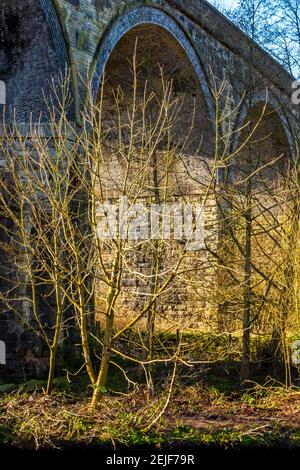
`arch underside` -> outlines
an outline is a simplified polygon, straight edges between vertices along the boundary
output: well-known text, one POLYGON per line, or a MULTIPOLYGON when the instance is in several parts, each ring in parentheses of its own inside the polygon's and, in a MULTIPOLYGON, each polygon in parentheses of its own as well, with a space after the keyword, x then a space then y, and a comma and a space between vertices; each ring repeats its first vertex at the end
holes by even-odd
POLYGON ((252 107, 242 114, 243 120, 239 122, 239 130, 235 150, 238 156, 233 160, 232 164, 235 174, 244 177, 250 174, 257 175, 252 179, 257 180, 257 184, 261 186, 266 185, 273 180, 277 180, 280 175, 285 176, 291 152, 291 148, 287 131, 285 124, 278 110, 271 105, 261 101, 257 101, 252 107))
MULTIPOLYGON (((275 123, 274 132, 271 132, 277 140, 279 135, 284 146, 286 155, 294 152, 294 140, 292 128, 292 124, 288 118, 281 104, 275 96, 264 89, 264 92, 256 93, 251 99, 251 104, 247 104, 247 95, 245 98, 245 103, 241 108, 235 124, 235 131, 242 129, 245 124, 250 123, 250 125, 256 123, 261 119, 262 121, 260 128, 268 121, 275 123), (276 137, 276 131, 280 130, 276 137)), ((234 151, 237 149, 239 144, 240 136, 239 132, 237 132, 234 137, 232 145, 234 151)))
POLYGON ((213 112, 212 105, 209 101, 210 97, 209 87, 201 64, 194 50, 186 36, 173 19, 159 9, 148 7, 142 7, 128 13, 109 31, 97 54, 95 69, 93 76, 93 86, 95 97, 98 92, 99 86, 104 69, 109 58, 115 47, 122 37, 132 29, 138 26, 145 25, 155 25, 167 31, 181 46, 192 65, 198 78, 203 92, 208 102, 207 104, 211 113, 213 112))
POLYGON ((204 155, 211 155, 212 151, 210 139, 212 135, 211 128, 211 121, 214 113, 209 90, 203 70, 194 50, 183 32, 172 19, 160 10, 152 8, 141 8, 131 12, 120 20, 107 35, 100 49, 92 83, 95 101, 99 93, 102 78, 105 73, 106 86, 105 84, 106 103, 113 97, 113 90, 119 87, 129 96, 132 89, 132 68, 133 56, 136 50, 136 61, 138 72, 138 78, 141 89, 146 82, 149 89, 157 89, 162 78, 171 83, 174 98, 181 98, 183 103, 180 119, 181 123, 178 127, 178 137, 181 133, 182 138, 191 132, 192 149, 204 155))
MULTIPOLYGON (((195 116, 195 131, 202 140, 202 154, 211 155, 213 148, 213 141, 212 122, 214 122, 215 110, 207 79, 200 61, 192 45, 185 34, 174 20, 160 9, 149 7, 141 7, 129 12, 113 26, 102 41, 97 53, 92 78, 92 85, 95 100, 98 94, 104 70, 106 79, 110 82, 112 87, 119 85, 126 87, 125 82, 129 72, 128 62, 132 57, 135 41, 138 41, 139 56, 144 62, 152 53, 152 61, 163 65, 166 77, 173 80, 174 90, 191 98, 195 98, 193 106, 191 99, 187 105, 190 111, 195 108, 197 112, 195 116)), ((285 116, 281 111, 278 102, 274 107, 274 98, 269 94, 268 99, 274 108, 274 112, 278 117, 291 151, 292 147, 292 137, 289 130, 289 126, 285 116)), ((244 124, 247 113, 247 109, 242 109, 235 126, 232 137, 232 149, 236 148, 238 144, 238 134, 234 132, 244 124)), ((253 105, 262 101, 261 96, 256 96, 253 105)))

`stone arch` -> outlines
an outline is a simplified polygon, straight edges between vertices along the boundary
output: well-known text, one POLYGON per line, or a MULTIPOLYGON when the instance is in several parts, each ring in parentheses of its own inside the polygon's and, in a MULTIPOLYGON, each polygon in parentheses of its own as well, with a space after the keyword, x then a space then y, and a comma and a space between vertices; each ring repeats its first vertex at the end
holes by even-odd
MULTIPOLYGON (((124 75, 124 57, 130 57, 137 37, 142 38, 137 47, 142 50, 141 58, 146 47, 155 49, 155 53, 151 53, 151 57, 160 56, 158 62, 162 62, 164 66, 164 73, 167 69, 167 77, 173 79, 178 92, 183 91, 200 100, 196 105, 196 111, 206 118, 201 123, 203 136, 207 138, 208 128, 211 129, 211 124, 214 114, 214 108, 208 84, 201 63, 187 37, 183 31, 171 17, 159 9, 150 7, 142 7, 131 11, 121 18, 109 31, 99 46, 91 72, 94 101, 97 98, 104 69, 106 73, 106 79, 110 79, 113 75, 117 76, 117 71, 121 82, 124 75)), ((208 149, 205 153, 209 153, 208 149)))
POLYGON ((41 120, 46 122, 46 106, 43 97, 51 95, 51 81, 58 79, 60 74, 64 74, 69 62, 68 53, 62 29, 52 0, 3 0, 2 10, 0 14, 0 24, 2 32, 2 46, 0 50, 0 79, 5 82, 7 94, 5 120, 10 123, 14 119, 18 122, 27 122, 31 119, 35 121, 39 120, 42 112, 44 116, 41 120))
MULTIPOLYGON (((249 113, 251 113, 251 109, 258 109, 259 105, 261 107, 267 103, 267 107, 270 113, 272 109, 272 113, 277 116, 276 117, 278 124, 280 123, 288 149, 289 153, 292 153, 294 149, 294 142, 293 135, 289 121, 281 105, 273 94, 262 92, 263 93, 256 94, 252 100, 251 107, 246 103, 242 106, 240 112, 237 117, 234 128, 236 130, 241 129, 246 122, 249 117, 249 113)), ((239 143, 240 137, 239 133, 235 133, 234 138, 232 144, 232 148, 234 152, 237 148, 239 143)))

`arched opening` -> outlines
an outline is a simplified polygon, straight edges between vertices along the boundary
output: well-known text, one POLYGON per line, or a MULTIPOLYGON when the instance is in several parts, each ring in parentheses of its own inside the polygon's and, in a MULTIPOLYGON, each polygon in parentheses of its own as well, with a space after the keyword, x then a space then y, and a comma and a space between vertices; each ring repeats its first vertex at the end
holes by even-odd
POLYGON ((113 106, 115 90, 119 87, 130 101, 133 94, 133 83, 132 62, 136 49, 136 56, 138 88, 138 93, 142 96, 147 82, 148 94, 152 91, 159 94, 162 76, 166 82, 172 83, 172 91, 174 99, 178 98, 181 103, 180 112, 178 118, 178 125, 175 132, 178 140, 183 139, 189 134, 189 145, 185 151, 199 155, 208 156, 212 154, 213 135, 211 129, 211 119, 206 98, 201 88, 201 83, 194 67, 184 48, 170 32, 156 24, 141 24, 134 27, 124 34, 114 47, 107 61, 105 68, 105 80, 104 107, 107 113, 113 106))
POLYGON ((254 171, 257 172, 257 180, 262 182, 262 179, 266 180, 276 177, 279 173, 284 174, 288 163, 288 157, 290 153, 288 139, 284 127, 277 110, 270 105, 267 105, 263 102, 259 102, 249 109, 242 123, 243 128, 239 136, 239 145, 243 147, 235 163, 237 168, 244 176, 254 171))
MULTIPOLYGON (((105 77, 103 89, 94 79, 94 86, 98 92, 96 98, 97 103, 102 102, 102 119, 105 125, 114 127, 116 108, 115 101, 119 88, 127 101, 128 109, 135 98, 134 93, 134 80, 132 63, 134 55, 137 66, 137 98, 142 101, 146 87, 148 96, 152 91, 159 97, 162 93, 161 73, 166 81, 171 83, 173 101, 178 99, 182 103, 172 135, 179 157, 172 160, 173 165, 168 175, 164 164, 167 145, 159 147, 152 161, 152 168, 144 167, 145 181, 145 191, 133 190, 137 175, 142 167, 139 163, 144 156, 137 151, 134 155, 136 166, 132 168, 132 183, 129 193, 130 202, 138 197, 147 199, 148 205, 150 190, 152 198, 151 202, 158 204, 185 203, 189 201, 196 204, 200 201, 210 178, 207 174, 207 164, 213 154, 214 142, 214 134, 212 128, 212 116, 203 76, 199 72, 196 60, 188 46, 171 31, 159 24, 142 22, 119 35, 119 40, 108 40, 103 45, 95 76, 105 77), (180 144, 189 135, 188 143, 182 148, 180 144), (168 183, 166 191, 162 184, 168 179, 168 183), (202 183, 204 179, 204 191, 202 183)), ((150 241, 145 252, 146 243, 140 243, 140 249, 133 244, 126 252, 128 273, 123 275, 124 283, 116 310, 118 322, 126 321, 142 307, 144 291, 151 292, 155 289, 151 258, 156 248, 150 241)), ((198 308, 189 297, 188 288, 182 281, 176 280, 180 286, 176 287, 171 302, 167 295, 156 302, 155 308, 161 313, 160 325, 174 313, 174 320, 192 322, 199 313, 198 308), (178 306, 185 302, 187 307, 184 315, 178 313, 178 306)), ((103 160, 108 162, 108 181, 103 181, 102 190, 112 185, 113 190, 108 192, 107 199, 117 201, 123 183, 122 174, 128 174, 120 168, 125 159, 120 145, 109 145, 108 154, 103 160)), ((162 249, 164 254, 160 269, 160 281, 174 262, 171 249, 167 240, 162 249)), ((99 283, 96 300, 97 316, 100 321, 104 319, 106 286, 99 283)), ((188 259, 191 266, 195 266, 195 273, 203 255, 198 253, 188 259)), ((159 114, 159 108, 154 101, 153 110, 148 107, 146 121, 155 121, 150 114, 159 114)), ((179 250, 186 245, 183 240, 180 249, 170 234, 170 245, 179 250)), ((142 321, 151 323, 149 315, 145 315, 142 321)), ((111 133, 110 138, 118 141, 118 135, 111 133)), ((126 121, 126 111, 122 122, 126 121)))
POLYGON ((229 319, 227 325, 231 328, 238 328, 239 323, 243 318, 244 352, 246 358, 250 357, 249 349, 251 333, 270 333, 272 322, 276 315, 277 290, 276 283, 280 277, 280 271, 284 258, 285 234, 289 202, 288 175, 290 149, 286 132, 278 111, 269 103, 258 101, 243 114, 236 129, 238 135, 235 158, 231 161, 231 182, 225 190, 222 211, 223 218, 222 222, 227 239, 225 259, 227 264, 235 273, 235 280, 231 279, 225 274, 226 311, 229 319))

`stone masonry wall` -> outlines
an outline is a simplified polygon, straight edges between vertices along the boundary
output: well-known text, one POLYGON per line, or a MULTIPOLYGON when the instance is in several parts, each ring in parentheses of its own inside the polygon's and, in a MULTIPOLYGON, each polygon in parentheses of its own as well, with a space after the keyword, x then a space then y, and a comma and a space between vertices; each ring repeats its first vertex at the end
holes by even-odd
MULTIPOLYGON (((0 104, 0 123, 5 109, 5 120, 11 122, 15 118, 18 124, 48 120, 44 97, 51 94, 52 80, 57 83, 59 76, 64 73, 66 65, 70 75, 70 119, 79 120, 86 93, 85 83, 88 77, 93 83, 95 100, 97 99, 103 68, 122 37, 130 30, 142 24, 146 27, 152 23, 179 44, 185 59, 194 70, 199 84, 199 103, 205 103, 206 122, 214 120, 214 105, 210 90, 214 78, 219 85, 225 77, 232 107, 239 102, 241 96, 248 86, 250 40, 204 0, 86 0, 0 0, 0 80, 6 84, 7 98, 6 108, 0 104)), ((259 48, 254 46, 254 103, 264 102, 266 85, 269 91, 269 102, 279 115, 289 143, 293 132, 300 132, 294 128, 293 116, 299 112, 291 106, 292 78, 270 57, 259 48), (278 109, 284 104, 285 108, 278 109)), ((198 292, 207 285, 206 279, 198 284, 197 277, 202 277, 200 265, 199 272, 191 280, 189 293, 184 286, 178 286, 176 296, 165 301, 166 310, 172 310, 174 317, 188 313, 193 318, 190 324, 195 325, 194 315, 198 315, 201 309, 207 309, 198 292)), ((20 375, 25 373, 24 344, 30 345, 32 341, 17 323, 9 324, 5 317, 0 324, 0 339, 6 340, 10 346, 18 344, 19 349, 11 352, 10 368, 20 375)), ((249 111, 242 108, 233 118, 230 124, 233 128, 243 122, 249 111)), ((160 58, 172 56, 168 48, 171 42, 161 41, 160 58)), ((1 269, 10 269, 4 256, 0 253, 1 269)), ((207 135, 209 127, 202 126, 203 137, 206 143, 212 137, 207 135)), ((215 215, 214 202, 209 205, 212 219, 215 215)), ((205 156, 210 157, 213 150, 208 146, 205 156)), ((186 194, 192 195, 192 185, 186 188, 186 194)), ((197 257, 196 253, 186 262, 193 263, 197 257)), ((206 277, 211 282, 211 272, 206 277)))

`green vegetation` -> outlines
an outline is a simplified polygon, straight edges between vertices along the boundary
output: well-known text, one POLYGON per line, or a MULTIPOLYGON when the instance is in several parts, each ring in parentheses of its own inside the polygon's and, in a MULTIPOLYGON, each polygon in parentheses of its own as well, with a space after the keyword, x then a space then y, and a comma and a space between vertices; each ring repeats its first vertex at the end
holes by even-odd
MULTIPOLYGON (((0 448, 4 446, 15 446, 19 448, 45 448, 70 446, 79 444, 87 447, 91 445, 108 446, 116 445, 161 446, 165 444, 190 444, 200 446, 220 446, 224 448, 267 447, 279 446, 291 448, 300 446, 300 389, 288 390, 278 385, 270 387, 255 386, 244 394, 225 393, 204 385, 183 386, 175 386, 173 396, 166 411, 150 430, 145 430, 145 426, 163 404, 167 395, 163 392, 150 402, 145 399, 145 391, 142 387, 128 394, 117 395, 109 391, 103 395, 101 406, 91 414, 89 408, 89 393, 74 394, 68 386, 68 391, 55 391, 50 398, 39 392, 24 392, 25 386, 19 386, 18 390, 0 398, 0 448)), ((61 388, 65 380, 63 376, 57 383, 61 388)))
MULTIPOLYGON (((145 381, 132 382, 137 370, 130 363, 123 360, 116 366, 111 366, 107 387, 102 390, 102 398, 97 408, 91 411, 89 405, 93 391, 86 374, 82 373, 75 377, 70 374, 58 376, 54 381, 54 390, 51 396, 45 396, 46 380, 18 381, 8 393, 0 395, 0 447, 34 448, 38 449, 81 445, 85 447, 94 446, 139 446, 190 445, 204 447, 218 446, 223 448, 276 447, 292 448, 300 446, 300 390, 297 386, 287 387, 270 378, 263 384, 263 376, 259 377, 261 384, 251 381, 246 391, 240 388, 237 368, 234 363, 216 364, 198 374, 188 375, 182 368, 174 381, 171 393, 166 375, 173 372, 167 367, 155 371, 155 379, 158 386, 155 397, 149 397, 145 381), (121 368, 125 369, 130 383, 126 380, 121 368), (221 366, 226 376, 216 375, 216 369, 220 375, 221 366)), ((0 390, 8 384, 2 378, 0 390)))

